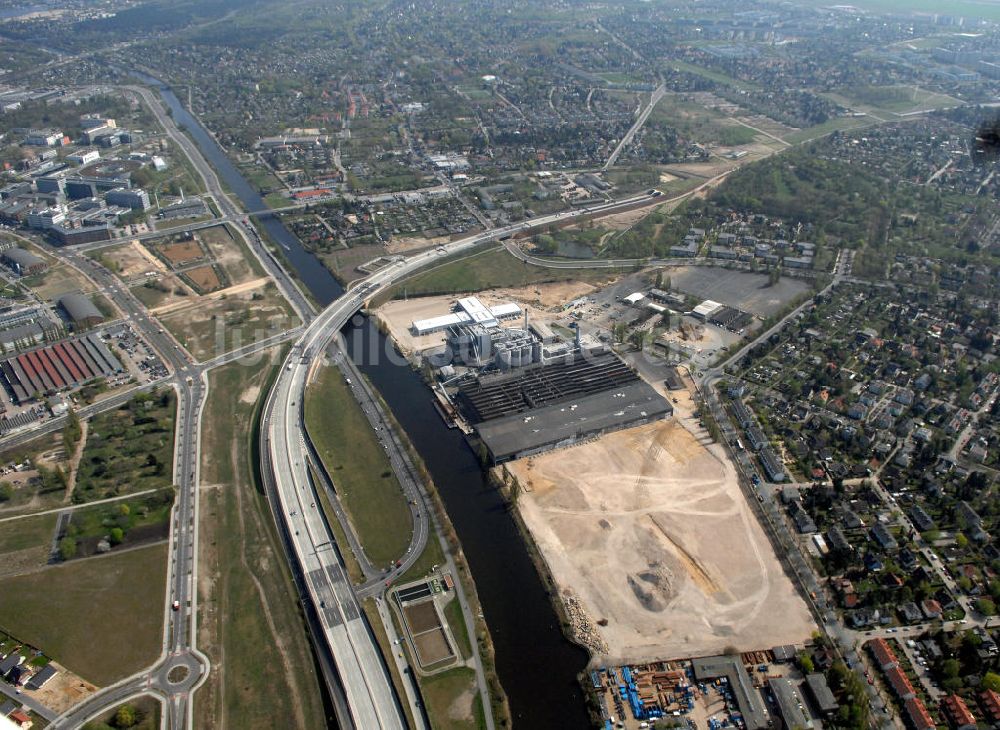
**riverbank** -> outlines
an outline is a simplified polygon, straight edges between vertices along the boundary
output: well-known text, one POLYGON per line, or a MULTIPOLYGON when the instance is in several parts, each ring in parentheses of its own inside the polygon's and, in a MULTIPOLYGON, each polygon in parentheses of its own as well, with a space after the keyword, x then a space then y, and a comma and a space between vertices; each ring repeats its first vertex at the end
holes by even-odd
MULTIPOLYGON (((446 542, 448 551, 456 566, 458 573, 456 577, 460 581, 474 619, 474 632, 486 682, 488 686, 493 717, 497 727, 511 727, 511 715, 508 699, 497 673, 494 642, 484 616, 474 577, 462 548, 461 542, 448 514, 436 484, 429 470, 407 434, 377 389, 373 389, 386 414, 391 428, 399 435, 400 440, 425 487, 434 511, 435 533, 440 533, 446 542)), ((409 574, 403 577, 407 580, 418 576, 409 574)))

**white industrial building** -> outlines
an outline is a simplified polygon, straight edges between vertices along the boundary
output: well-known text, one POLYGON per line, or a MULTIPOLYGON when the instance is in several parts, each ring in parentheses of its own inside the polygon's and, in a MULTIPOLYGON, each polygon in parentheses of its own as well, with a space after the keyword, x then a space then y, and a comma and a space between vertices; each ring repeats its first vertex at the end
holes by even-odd
POLYGON ((100 155, 99 151, 92 149, 86 149, 73 154, 67 155, 66 160, 81 166, 89 164, 100 159, 100 155))
POLYGON ((714 314, 724 306, 721 304, 712 300, 706 300, 696 306, 692 312, 693 316, 701 320, 706 321, 714 314))
POLYGON ((476 297, 466 297, 458 301, 456 311, 446 315, 420 320, 414 320, 412 324, 412 330, 416 335, 420 336, 442 331, 456 325, 469 324, 478 324, 484 327, 498 327, 500 321, 519 317, 522 311, 519 305, 515 303, 506 303, 490 307, 484 304, 476 297))

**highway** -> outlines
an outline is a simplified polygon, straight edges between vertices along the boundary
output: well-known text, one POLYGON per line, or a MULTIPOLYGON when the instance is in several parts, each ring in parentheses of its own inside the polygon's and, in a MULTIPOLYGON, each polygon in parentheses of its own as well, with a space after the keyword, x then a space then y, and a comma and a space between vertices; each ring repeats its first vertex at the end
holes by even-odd
POLYGON ((318 613, 324 638, 334 656, 354 726, 360 728, 405 728, 406 723, 378 649, 369 632, 358 602, 342 564, 330 531, 317 504, 317 497, 308 475, 308 463, 305 457, 305 440, 301 424, 302 396, 310 369, 299 355, 299 347, 295 347, 282 370, 290 376, 280 378, 271 394, 266 424, 271 469, 277 489, 278 503, 275 507, 286 521, 286 529, 314 609, 318 613))

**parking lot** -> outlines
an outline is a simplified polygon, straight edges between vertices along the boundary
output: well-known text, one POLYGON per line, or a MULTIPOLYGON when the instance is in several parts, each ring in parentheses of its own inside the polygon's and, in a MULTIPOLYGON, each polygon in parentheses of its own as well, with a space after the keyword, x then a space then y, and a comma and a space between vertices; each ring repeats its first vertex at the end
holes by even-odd
POLYGON ((710 299, 765 318, 775 315, 795 299, 807 293, 811 286, 805 280, 784 276, 775 284, 769 286, 767 275, 727 269, 720 267, 692 267, 667 268, 664 275, 669 275, 672 288, 702 299, 710 299))

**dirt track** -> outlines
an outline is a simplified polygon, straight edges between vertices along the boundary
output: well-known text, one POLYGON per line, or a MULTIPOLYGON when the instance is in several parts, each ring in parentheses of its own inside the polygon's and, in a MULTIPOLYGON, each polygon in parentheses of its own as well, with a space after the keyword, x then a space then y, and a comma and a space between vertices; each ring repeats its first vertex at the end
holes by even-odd
POLYGON ((720 457, 717 446, 707 446, 674 420, 604 436, 599 440, 507 465, 526 489, 518 506, 563 595, 575 594, 594 623, 605 618, 609 625, 597 629, 609 648, 609 660, 635 661, 696 656, 721 651, 731 645, 744 650, 805 641, 814 627, 806 607, 781 569, 763 531, 740 492, 731 465, 720 457))

